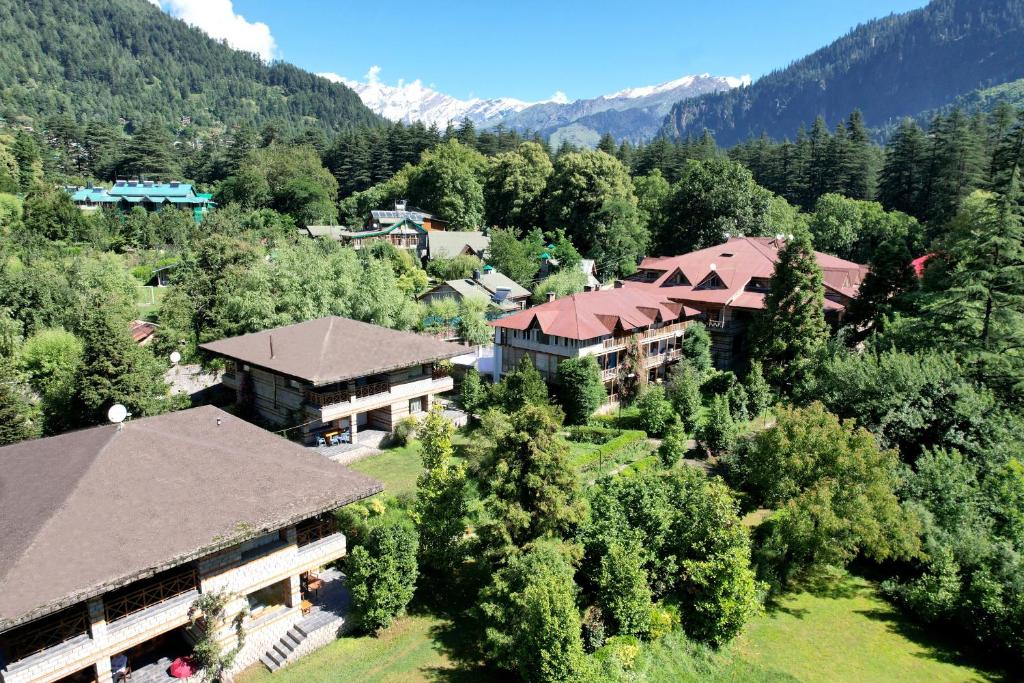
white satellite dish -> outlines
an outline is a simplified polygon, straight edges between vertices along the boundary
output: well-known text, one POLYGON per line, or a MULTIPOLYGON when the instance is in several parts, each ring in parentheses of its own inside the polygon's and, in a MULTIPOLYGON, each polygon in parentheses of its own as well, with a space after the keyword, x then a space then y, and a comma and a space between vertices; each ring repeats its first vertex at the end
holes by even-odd
POLYGON ((122 423, 128 415, 128 411, 124 405, 118 403, 113 405, 108 411, 107 415, 110 422, 118 424, 122 423))
POLYGON ((173 365, 177 365, 181 360, 181 354, 177 351, 173 351, 170 355, 170 361, 173 365))

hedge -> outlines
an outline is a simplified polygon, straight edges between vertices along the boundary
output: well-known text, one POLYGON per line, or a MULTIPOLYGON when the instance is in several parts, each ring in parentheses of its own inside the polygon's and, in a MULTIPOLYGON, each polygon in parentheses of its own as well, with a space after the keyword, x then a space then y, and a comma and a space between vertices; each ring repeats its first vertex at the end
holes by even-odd
POLYGON ((597 462, 609 462, 619 457, 624 450, 638 443, 646 442, 647 436, 645 432, 638 430, 622 430, 618 436, 602 444, 593 452, 574 464, 580 469, 584 469, 597 462))

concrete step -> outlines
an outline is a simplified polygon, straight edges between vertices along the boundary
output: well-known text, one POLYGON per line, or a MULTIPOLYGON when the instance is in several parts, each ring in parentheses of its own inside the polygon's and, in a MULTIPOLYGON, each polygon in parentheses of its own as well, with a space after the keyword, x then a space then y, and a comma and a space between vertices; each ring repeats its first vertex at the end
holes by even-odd
POLYGON ((273 649, 278 655, 278 659, 283 662, 287 660, 291 650, 286 647, 283 643, 279 642, 273 645, 273 649))
POLYGON ((287 632, 283 638, 284 642, 293 650, 305 640, 305 636, 302 634, 292 629, 287 632))
POLYGON ((273 672, 280 668, 280 664, 270 657, 266 652, 265 654, 260 657, 260 660, 269 671, 273 672))

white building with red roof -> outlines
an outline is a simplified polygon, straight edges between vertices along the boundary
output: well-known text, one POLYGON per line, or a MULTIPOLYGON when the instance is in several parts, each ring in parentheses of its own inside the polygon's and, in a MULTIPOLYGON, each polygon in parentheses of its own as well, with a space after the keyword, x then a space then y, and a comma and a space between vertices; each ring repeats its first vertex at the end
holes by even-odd
POLYGON ((556 382, 558 363, 567 358, 591 355, 596 358, 609 394, 614 396, 619 370, 628 344, 635 338, 639 343, 649 381, 664 378, 668 364, 678 358, 685 328, 701 314, 699 310, 669 299, 653 288, 619 287, 609 290, 588 291, 561 298, 502 318, 491 324, 496 328, 495 347, 495 379, 515 368, 526 354, 548 382, 556 382))
MULTIPOLYGON (((692 319, 703 319, 711 334, 713 359, 717 367, 727 370, 746 355, 746 329, 755 313, 763 308, 783 240, 757 237, 736 237, 716 246, 678 256, 644 258, 636 274, 613 289, 578 294, 553 301, 496 321, 496 375, 511 370, 526 353, 549 382, 554 380, 558 361, 569 356, 595 355, 604 374, 610 393, 614 393, 616 370, 629 337, 639 336, 648 365, 648 382, 664 377, 666 366, 677 359, 683 329, 692 319)), ((826 317, 837 321, 856 296, 868 268, 818 251, 815 257, 823 272, 826 317)))

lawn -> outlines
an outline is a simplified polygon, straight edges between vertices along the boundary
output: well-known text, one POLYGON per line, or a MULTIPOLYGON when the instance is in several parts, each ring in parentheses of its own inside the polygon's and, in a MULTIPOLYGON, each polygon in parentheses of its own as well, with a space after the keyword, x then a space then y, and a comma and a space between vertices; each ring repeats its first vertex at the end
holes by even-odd
POLYGON ((949 643, 943 643, 909 622, 879 596, 874 585, 865 579, 834 571, 816 581, 809 591, 788 595, 770 607, 766 614, 751 623, 733 647, 738 656, 762 669, 786 674, 803 681, 919 681, 928 683, 997 680, 998 676, 987 675, 971 666, 949 643))
MULTIPOLYGON (((754 620, 733 644, 716 652, 672 634, 662 641, 644 646, 636 661, 636 680, 660 683, 707 681, 714 683, 772 681, 891 681, 932 683, 1000 680, 997 674, 976 669, 955 650, 907 622, 881 598, 871 582, 837 571, 814 584, 810 590, 787 596, 754 620)), ((236 679, 242 683, 312 683, 341 680, 359 682, 422 681, 445 679, 444 671, 457 680, 475 680, 474 673, 461 670, 447 658, 435 634, 449 630, 450 624, 442 619, 420 615, 401 618, 379 637, 345 637, 271 676, 260 664, 249 669, 236 679)))
POLYGON ((436 680, 441 671, 452 668, 452 664, 438 648, 430 633, 442 623, 436 618, 424 616, 403 617, 378 637, 344 637, 271 675, 261 664, 249 668, 234 679, 239 683, 310 683, 318 681, 344 681, 374 683, 398 683, 436 680))
POLYGON ((416 480, 422 469, 422 463, 419 453, 419 443, 415 441, 406 446, 388 449, 376 454, 355 462, 350 465, 352 469, 377 479, 383 483, 385 487, 383 496, 393 496, 414 493, 416 488, 416 480))

